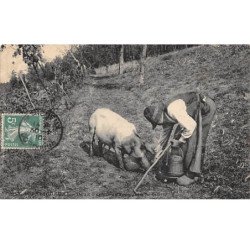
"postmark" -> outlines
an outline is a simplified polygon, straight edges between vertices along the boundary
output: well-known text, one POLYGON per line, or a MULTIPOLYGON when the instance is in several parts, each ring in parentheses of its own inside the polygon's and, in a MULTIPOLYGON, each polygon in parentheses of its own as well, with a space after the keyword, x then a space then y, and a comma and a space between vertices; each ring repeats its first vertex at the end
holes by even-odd
POLYGON ((22 114, 14 113, 12 114, 2 114, 2 119, 1 148, 4 149, 35 149, 43 147, 43 116, 39 114, 22 114))
POLYGON ((63 126, 62 122, 59 117, 55 112, 51 110, 41 112, 42 116, 43 114, 43 136, 44 134, 43 141, 42 151, 47 151, 51 150, 59 145, 60 141, 62 140, 63 134, 63 126))

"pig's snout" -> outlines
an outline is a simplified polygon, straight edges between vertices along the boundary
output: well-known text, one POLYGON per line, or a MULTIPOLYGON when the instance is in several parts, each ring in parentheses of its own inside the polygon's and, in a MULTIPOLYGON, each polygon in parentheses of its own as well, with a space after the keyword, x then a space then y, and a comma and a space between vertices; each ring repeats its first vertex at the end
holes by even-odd
POLYGON ((150 164, 146 156, 143 157, 139 160, 141 160, 141 164, 143 168, 147 170, 150 166, 150 164))

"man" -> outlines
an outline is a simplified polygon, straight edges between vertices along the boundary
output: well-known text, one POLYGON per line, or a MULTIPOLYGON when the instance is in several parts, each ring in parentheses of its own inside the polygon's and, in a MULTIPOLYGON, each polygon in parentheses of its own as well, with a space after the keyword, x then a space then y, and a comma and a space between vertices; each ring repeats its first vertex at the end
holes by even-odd
MULTIPOLYGON (((163 128, 163 132, 157 149, 158 153, 165 147, 169 139, 173 127, 176 123, 179 125, 175 134, 178 138, 171 141, 173 148, 180 147, 184 153, 184 162, 185 174, 177 179, 177 184, 187 186, 193 183, 201 173, 201 166, 197 171, 193 172, 192 169, 195 159, 195 154, 197 151, 198 138, 199 134, 197 129, 199 108, 200 109, 202 118, 202 140, 202 163, 204 159, 206 141, 208 134, 216 109, 214 101, 210 98, 195 92, 187 92, 185 93, 179 94, 171 98, 165 103, 161 103, 157 105, 147 107, 144 111, 144 116, 152 125, 154 130, 157 125, 161 125, 163 128)), ((164 182, 167 178, 166 171, 166 166, 162 162, 156 177, 164 182)))

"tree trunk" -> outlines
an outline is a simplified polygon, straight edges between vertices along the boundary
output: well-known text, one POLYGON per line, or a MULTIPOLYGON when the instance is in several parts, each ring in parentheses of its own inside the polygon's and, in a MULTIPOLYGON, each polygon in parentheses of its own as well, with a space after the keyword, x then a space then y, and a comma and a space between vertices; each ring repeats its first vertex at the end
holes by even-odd
POLYGON ((21 73, 20 72, 19 77, 24 87, 29 100, 33 108, 35 109, 35 106, 32 101, 28 90, 24 80, 21 73))
POLYGON ((130 58, 132 58, 131 55, 131 46, 129 45, 127 46, 128 50, 128 57, 129 61, 133 60, 130 58))
POLYGON ((80 63, 80 62, 74 55, 70 49, 69 52, 74 60, 77 64, 77 65, 81 72, 83 78, 84 77, 87 75, 87 70, 85 65, 80 63))
POLYGON ((140 75, 139 82, 140 86, 142 84, 144 84, 145 67, 145 63, 147 50, 147 45, 143 45, 142 54, 141 52, 140 68, 140 75))
POLYGON ((39 64, 33 63, 32 66, 35 71, 36 75, 37 75, 38 79, 39 80, 41 85, 47 94, 47 96, 51 107, 51 103, 50 94, 48 90, 40 76, 38 69, 38 66, 37 65, 39 64))
POLYGON ((119 66, 119 74, 123 74, 124 59, 124 45, 121 45, 120 51, 119 66))

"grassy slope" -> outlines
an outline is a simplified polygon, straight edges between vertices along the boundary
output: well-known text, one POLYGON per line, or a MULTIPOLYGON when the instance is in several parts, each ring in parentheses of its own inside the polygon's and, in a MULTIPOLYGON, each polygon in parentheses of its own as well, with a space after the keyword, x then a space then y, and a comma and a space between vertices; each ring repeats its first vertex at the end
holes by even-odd
MULTIPOLYGON (((147 104, 160 100, 165 100, 170 96, 179 92, 194 90, 197 83, 200 83, 204 92, 214 99, 217 105, 217 113, 208 139, 206 160, 204 168, 204 180, 190 187, 180 187, 173 183, 167 186, 154 180, 152 174, 147 178, 141 188, 145 193, 138 198, 249 198, 249 184, 242 181, 249 169, 247 136, 248 132, 248 106, 250 69, 250 47, 226 46, 201 46, 157 57, 147 59, 146 67, 145 86, 138 87, 138 75, 136 71, 126 73, 120 76, 104 79, 85 81, 90 85, 85 85, 73 95, 76 105, 69 111, 61 110, 61 115, 65 128, 64 137, 58 148, 50 152, 48 156, 37 159, 37 164, 41 167, 31 166, 27 171, 22 170, 12 173, 5 171, 3 177, 0 192, 4 198, 16 197, 31 198, 136 198, 132 190, 142 175, 138 173, 123 171, 115 167, 116 161, 113 154, 107 154, 105 159, 99 157, 89 158, 85 150, 89 139, 87 122, 90 115, 97 107, 108 107, 120 114, 135 124, 142 138, 148 141, 152 141, 154 137, 150 124, 143 117, 143 110, 147 104), (23 190, 27 191, 20 195, 23 190)), ((159 136, 160 127, 155 135, 159 136)))

